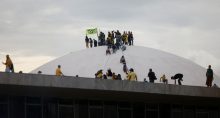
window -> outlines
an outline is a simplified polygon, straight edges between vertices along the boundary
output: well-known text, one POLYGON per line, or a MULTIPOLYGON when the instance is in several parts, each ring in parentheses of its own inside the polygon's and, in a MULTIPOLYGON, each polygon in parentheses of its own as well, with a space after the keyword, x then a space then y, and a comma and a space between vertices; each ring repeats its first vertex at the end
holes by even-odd
POLYGON ((133 118, 145 118, 145 104, 143 103, 137 103, 133 104, 133 118))
POLYGON ((117 118, 118 114, 117 109, 117 103, 115 102, 105 102, 104 107, 104 118, 117 118))
POLYGON ((0 118, 8 118, 8 104, 0 104, 0 118))
POLYGON ((26 102, 27 100, 26 107, 26 118, 42 118, 43 114, 42 110, 41 99, 40 97, 26 97, 26 102))
POLYGON ((58 100, 54 98, 45 98, 44 101, 44 112, 43 115, 44 113, 44 118, 58 118, 58 100))
POLYGON ((59 118, 74 118, 74 108, 73 103, 74 103, 72 99, 59 99, 59 118))
POLYGON ((183 118, 183 106, 181 105, 172 105, 172 118, 183 118))
POLYGON ((119 114, 119 118, 131 118, 132 114, 131 113, 131 104, 126 102, 121 102, 120 101, 118 110, 119 114))
POLYGON ((183 118, 195 118, 195 110, 194 106, 184 106, 183 114, 183 118))
POLYGON ((10 97, 10 107, 9 105, 10 109, 10 118, 25 118, 25 97, 19 97, 15 96, 17 97, 10 97))
POLYGON ((158 118, 158 104, 147 104, 146 107, 146 118, 158 118))
POLYGON ((89 116, 88 111, 88 101, 86 100, 82 100, 78 101, 78 117, 81 118, 88 118, 88 114, 89 116))
POLYGON ((89 104, 89 109, 90 111, 89 110, 90 118, 103 118, 103 105, 102 101, 91 101, 89 102, 90 106, 89 104))
POLYGON ((74 110, 73 106, 67 105, 60 105, 59 108, 59 115, 60 117, 58 118, 74 118, 74 110))

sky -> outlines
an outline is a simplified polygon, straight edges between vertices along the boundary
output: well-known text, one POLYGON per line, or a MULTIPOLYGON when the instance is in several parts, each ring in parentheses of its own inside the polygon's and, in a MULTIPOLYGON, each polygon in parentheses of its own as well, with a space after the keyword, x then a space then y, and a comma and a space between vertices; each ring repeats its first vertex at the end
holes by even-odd
MULTIPOLYGON (((52 60, 78 50, 86 49, 84 40, 85 36, 85 29, 98 27, 97 28, 105 33, 112 30, 128 31, 132 31, 134 35, 134 41, 135 45, 153 48, 165 51, 188 59, 198 64, 203 67, 207 68, 208 65, 212 65, 214 73, 220 76, 220 42, 219 38, 220 30, 220 0, 137 0, 139 1, 131 0, 36 0, 0 0, 0 60, 5 63, 5 55, 9 54, 15 66, 15 71, 22 71, 27 73, 36 68, 52 60)), ((4 65, 0 64, 0 71, 4 71, 4 65)), ((94 35, 90 37, 96 38, 94 35)))

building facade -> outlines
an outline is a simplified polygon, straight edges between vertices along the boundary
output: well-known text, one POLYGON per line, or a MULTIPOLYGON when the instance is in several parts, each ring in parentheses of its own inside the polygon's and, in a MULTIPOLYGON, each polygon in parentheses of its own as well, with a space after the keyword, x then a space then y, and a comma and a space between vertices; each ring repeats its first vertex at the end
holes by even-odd
POLYGON ((91 78, 61 77, 45 75, 23 74, 0 73, 0 118, 220 118, 220 90, 217 88, 210 88, 191 86, 184 86, 160 84, 156 84, 141 82, 137 82, 113 80, 102 80, 91 78))

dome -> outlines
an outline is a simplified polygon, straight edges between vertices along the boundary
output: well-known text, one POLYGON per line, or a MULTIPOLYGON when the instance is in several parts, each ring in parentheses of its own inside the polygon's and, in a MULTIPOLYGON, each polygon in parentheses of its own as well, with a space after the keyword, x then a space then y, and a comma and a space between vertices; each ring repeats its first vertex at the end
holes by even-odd
MULTIPOLYGON (((120 62, 121 55, 124 55, 128 68, 133 68, 138 77, 138 81, 143 81, 145 77, 148 81, 147 73, 148 74, 150 67, 154 71, 157 77, 156 83, 160 82, 159 80, 162 75, 165 74, 168 80, 169 85, 175 82, 169 78, 177 73, 181 73, 184 75, 182 85, 188 85, 205 86, 206 78, 206 69, 188 60, 178 56, 169 53, 154 49, 145 47, 135 46, 127 46, 127 49, 124 51, 118 50, 115 54, 105 55, 107 46, 101 46, 99 47, 91 48, 71 53, 64 56, 56 59, 39 67, 30 73, 36 73, 41 70, 43 74, 55 75, 55 71, 57 67, 57 65, 61 65, 61 69, 64 75, 69 76, 74 76, 94 78, 95 74, 98 70, 102 69, 105 74, 109 68, 117 74, 121 74, 123 80, 127 76, 123 71, 123 66, 120 62)), ((219 83, 218 77, 214 76, 214 83, 219 83)))

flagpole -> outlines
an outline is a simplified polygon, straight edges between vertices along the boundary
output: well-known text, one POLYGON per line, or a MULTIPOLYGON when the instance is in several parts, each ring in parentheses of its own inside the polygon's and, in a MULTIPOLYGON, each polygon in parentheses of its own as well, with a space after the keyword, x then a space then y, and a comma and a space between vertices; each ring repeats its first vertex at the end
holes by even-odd
POLYGON ((98 35, 100 31, 100 29, 99 31, 97 27, 97 41, 99 39, 98 35))

